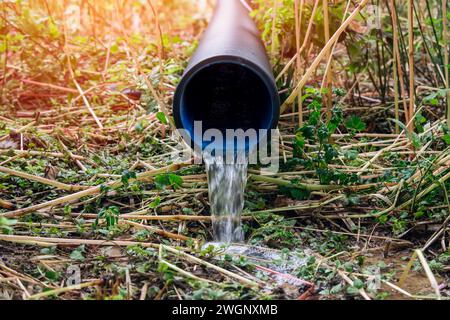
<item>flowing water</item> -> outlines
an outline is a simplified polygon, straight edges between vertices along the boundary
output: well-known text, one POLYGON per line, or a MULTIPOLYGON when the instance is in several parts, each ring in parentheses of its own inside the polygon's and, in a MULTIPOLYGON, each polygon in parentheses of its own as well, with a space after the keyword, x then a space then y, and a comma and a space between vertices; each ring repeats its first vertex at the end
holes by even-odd
POLYGON ((204 152, 203 157, 205 162, 208 181, 209 197, 210 202, 214 242, 205 244, 205 248, 212 246, 218 250, 217 258, 225 257, 225 254, 240 258, 244 258, 253 263, 257 272, 262 273, 274 280, 265 286, 265 290, 272 290, 274 286, 282 286, 285 292, 292 292, 292 296, 298 296, 300 292, 306 293, 314 285, 295 276, 299 269, 306 264, 307 255, 298 256, 292 252, 287 253, 272 249, 242 244, 245 236, 242 228, 241 217, 244 205, 244 195, 247 179, 248 157, 236 157, 234 163, 226 162, 220 157, 204 152))
POLYGON ((243 244, 244 234, 242 227, 241 216, 244 206, 244 195, 247 179, 248 157, 236 156, 233 162, 224 161, 223 157, 213 156, 207 152, 203 152, 203 157, 206 167, 211 215, 214 241, 204 245, 204 248, 208 248, 212 245, 217 253, 216 258, 221 259, 226 255, 238 258, 244 258, 254 264, 256 271, 272 279, 261 289, 271 293, 274 287, 282 287, 286 295, 298 298, 307 294, 314 285, 295 276, 299 269, 306 264, 308 256, 305 251, 301 256, 293 252, 284 252, 267 248, 243 244))
POLYGON ((248 163, 246 159, 236 160, 232 163, 225 163, 222 157, 210 156, 212 155, 204 153, 203 157, 205 162, 208 181, 209 197, 211 209, 213 233, 215 242, 228 243, 242 242, 244 238, 241 221, 241 216, 244 205, 244 193, 247 180, 247 171, 248 163))

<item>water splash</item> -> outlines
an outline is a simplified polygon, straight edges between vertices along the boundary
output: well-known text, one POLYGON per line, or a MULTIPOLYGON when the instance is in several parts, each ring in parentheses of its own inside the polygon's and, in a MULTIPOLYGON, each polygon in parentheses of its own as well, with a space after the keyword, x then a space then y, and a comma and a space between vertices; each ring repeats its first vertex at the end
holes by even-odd
POLYGON ((211 156, 210 154, 204 153, 203 157, 205 162, 208 181, 209 197, 211 209, 213 233, 214 235, 214 241, 225 243, 243 242, 244 238, 244 234, 241 221, 241 216, 244 205, 244 193, 247 180, 247 171, 248 163, 247 159, 236 159, 234 163, 226 162, 219 156, 211 156))
POLYGON ((312 284, 299 278, 296 276, 301 268, 307 265, 308 259, 313 255, 309 249, 293 250, 286 252, 270 248, 246 244, 226 244, 214 242, 209 242, 204 245, 203 250, 213 245, 216 259, 224 259, 226 255, 238 258, 244 258, 255 266, 255 270, 263 273, 271 277, 277 285, 289 284, 295 286, 303 286, 307 285, 311 286, 312 284))

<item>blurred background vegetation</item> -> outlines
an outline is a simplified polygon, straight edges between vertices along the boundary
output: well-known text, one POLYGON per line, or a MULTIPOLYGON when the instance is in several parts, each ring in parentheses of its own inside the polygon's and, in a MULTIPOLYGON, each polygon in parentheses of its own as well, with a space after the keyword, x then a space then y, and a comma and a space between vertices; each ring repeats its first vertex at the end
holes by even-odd
POLYGON ((283 104, 279 129, 281 133, 281 171, 272 177, 261 176, 257 167, 251 167, 246 195, 244 226, 249 245, 272 248, 282 255, 308 253, 307 262, 293 274, 315 284, 315 291, 276 285, 248 259, 227 256, 218 261, 216 253, 200 246, 211 239, 206 177, 202 166, 173 164, 170 156, 180 144, 172 138, 171 105, 173 91, 213 12, 214 0, 3 0, 0 4, 0 255, 0 275, 8 280, 0 281, 0 296, 8 298, 45 298, 49 297, 122 299, 295 298, 448 298, 450 149, 448 0, 334 0, 243 0, 257 23, 272 63, 283 104), (62 284, 67 288, 66 266, 80 263, 84 279, 94 279, 84 289, 55 292, 62 284), (240 281, 200 265, 194 257, 172 254, 181 246, 194 256, 241 275, 240 281), (99 248, 108 240, 128 240, 117 254, 99 248), (249 286, 245 276, 265 285, 266 291, 249 286), (10 274, 31 285, 25 291, 10 274), (382 287, 370 285, 375 278, 382 287))

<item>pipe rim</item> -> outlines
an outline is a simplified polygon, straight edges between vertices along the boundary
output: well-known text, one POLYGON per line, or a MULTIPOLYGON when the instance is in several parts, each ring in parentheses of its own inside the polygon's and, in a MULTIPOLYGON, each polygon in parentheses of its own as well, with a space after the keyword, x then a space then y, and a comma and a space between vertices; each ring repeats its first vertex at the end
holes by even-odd
MULTIPOLYGON (((186 126, 182 119, 182 107, 183 95, 187 86, 192 79, 203 70, 212 66, 219 64, 235 64, 243 67, 249 70, 258 76, 258 78, 262 80, 269 94, 271 102, 271 117, 269 128, 259 128, 269 130, 268 134, 270 135, 270 129, 276 129, 279 120, 280 106, 280 100, 277 87, 272 75, 267 72, 257 64, 247 59, 240 56, 230 55, 221 55, 217 56, 211 57, 200 62, 191 67, 188 67, 182 77, 180 82, 177 87, 174 95, 173 110, 174 121, 177 129, 184 129, 188 132, 190 141, 185 142, 194 149, 196 146, 203 150, 203 146, 198 144, 192 136, 192 132, 186 128, 186 126)), ((265 137, 259 135, 257 144, 265 137)))

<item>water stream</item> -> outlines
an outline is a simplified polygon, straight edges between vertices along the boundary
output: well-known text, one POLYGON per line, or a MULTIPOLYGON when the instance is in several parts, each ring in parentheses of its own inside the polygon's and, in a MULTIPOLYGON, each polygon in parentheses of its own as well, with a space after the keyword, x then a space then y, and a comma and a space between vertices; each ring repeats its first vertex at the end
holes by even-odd
POLYGON ((225 162, 222 157, 214 156, 204 153, 203 157, 205 162, 208 181, 209 197, 211 209, 213 233, 215 241, 223 243, 231 243, 242 242, 244 239, 244 234, 241 222, 241 216, 244 205, 244 195, 247 178, 247 170, 248 164, 247 159, 236 159, 233 163, 225 162))
POLYGON ((208 182, 209 199, 210 203, 214 241, 205 244, 203 248, 215 247, 216 259, 224 259, 225 255, 240 259, 244 258, 255 266, 257 272, 264 274, 272 279, 266 286, 264 290, 272 290, 274 286, 281 286, 286 290, 291 290, 294 296, 298 296, 299 292, 305 292, 314 285, 297 277, 298 270, 306 264, 310 254, 304 249, 301 255, 297 252, 285 252, 264 247, 259 247, 244 243, 244 234, 242 226, 241 217, 244 206, 244 196, 247 179, 248 157, 235 157, 234 161, 225 160, 220 156, 213 156, 207 152, 203 152, 203 159, 205 163, 208 182))

